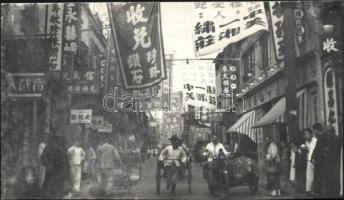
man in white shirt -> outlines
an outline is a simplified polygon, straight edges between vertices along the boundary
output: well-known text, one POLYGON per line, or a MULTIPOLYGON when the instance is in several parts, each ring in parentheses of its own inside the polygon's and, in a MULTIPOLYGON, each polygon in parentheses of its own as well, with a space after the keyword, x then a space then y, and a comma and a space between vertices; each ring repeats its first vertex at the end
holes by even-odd
POLYGON ((231 155, 230 154, 230 152, 229 152, 224 148, 223 144, 220 143, 219 144, 217 135, 213 135, 212 138, 212 142, 208 143, 206 147, 206 150, 205 155, 208 156, 208 162, 210 162, 216 157, 217 157, 220 150, 221 149, 222 149, 224 154, 227 156, 231 155))
POLYGON ((314 136, 313 138, 312 130, 307 128, 303 130, 303 136, 305 140, 305 144, 307 148, 307 158, 306 177, 306 185, 305 189, 306 193, 311 194, 313 191, 314 170, 314 165, 311 160, 313 152, 317 142, 317 140, 314 136))
POLYGON ((47 138, 46 136, 43 141, 39 144, 38 150, 37 161, 38 159, 39 169, 39 187, 40 191, 42 189, 45 178, 46 168, 41 162, 40 159, 41 161, 41 156, 46 146, 47 138))
POLYGON ((161 153, 159 157, 160 165, 163 165, 167 175, 167 189, 169 189, 171 185, 172 187, 172 191, 174 191, 176 186, 177 178, 179 170, 179 167, 184 166, 186 161, 186 157, 185 153, 183 149, 179 147, 181 139, 179 138, 175 135, 174 135, 170 138, 172 145, 167 146, 161 153))
POLYGON ((80 142, 77 142, 77 141, 68 149, 67 153, 69 158, 70 166, 70 171, 73 188, 72 190, 74 194, 80 192, 81 172, 81 164, 83 160, 84 160, 86 155, 84 151, 80 146, 80 142))

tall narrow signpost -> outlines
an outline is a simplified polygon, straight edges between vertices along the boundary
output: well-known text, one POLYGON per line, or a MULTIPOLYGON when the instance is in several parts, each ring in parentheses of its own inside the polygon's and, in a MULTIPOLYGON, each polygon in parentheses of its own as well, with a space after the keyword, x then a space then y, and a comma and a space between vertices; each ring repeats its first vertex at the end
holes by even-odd
POLYGON ((298 108, 296 92, 296 76, 295 63, 296 65, 295 59, 296 55, 295 54, 295 36, 296 32, 295 28, 294 9, 294 2, 284 2, 283 6, 284 8, 284 20, 283 27, 285 43, 284 54, 285 69, 287 81, 286 94, 286 111, 287 125, 291 143, 297 139, 298 129, 298 108))

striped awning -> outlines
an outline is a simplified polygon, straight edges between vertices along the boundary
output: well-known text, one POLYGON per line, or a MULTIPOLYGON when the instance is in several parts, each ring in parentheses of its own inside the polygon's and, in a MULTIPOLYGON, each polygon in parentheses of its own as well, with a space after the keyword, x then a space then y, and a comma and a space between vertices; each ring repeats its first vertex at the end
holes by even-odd
MULTIPOLYGON (((253 128, 257 128, 274 124, 278 122, 285 122, 286 99, 287 98, 283 97, 282 97, 263 117, 259 120, 253 128)), ((304 128, 304 124, 305 112, 306 112, 304 104, 304 98, 305 89, 302 90, 297 92, 298 102, 299 123, 300 129, 304 128)))
POLYGON ((235 132, 242 133, 248 135, 255 143, 256 141, 256 133, 255 135, 256 130, 254 129, 252 129, 252 127, 255 123, 256 118, 255 117, 255 110, 253 110, 242 115, 227 131, 228 132, 235 132))

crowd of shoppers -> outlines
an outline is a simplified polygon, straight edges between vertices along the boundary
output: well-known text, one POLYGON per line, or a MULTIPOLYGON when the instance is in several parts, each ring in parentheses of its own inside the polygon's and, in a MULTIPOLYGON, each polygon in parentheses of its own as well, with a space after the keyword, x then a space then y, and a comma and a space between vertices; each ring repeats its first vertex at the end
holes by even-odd
POLYGON ((334 127, 320 123, 315 123, 310 130, 310 128, 303 129, 301 134, 300 140, 287 145, 286 141, 281 141, 279 146, 272 140, 270 136, 266 136, 265 139, 268 145, 268 148, 266 156, 267 186, 272 191, 270 195, 277 196, 283 194, 292 195, 299 193, 303 193, 309 196, 313 196, 318 198, 325 197, 339 197, 340 183, 340 159, 343 140, 336 132, 334 127))

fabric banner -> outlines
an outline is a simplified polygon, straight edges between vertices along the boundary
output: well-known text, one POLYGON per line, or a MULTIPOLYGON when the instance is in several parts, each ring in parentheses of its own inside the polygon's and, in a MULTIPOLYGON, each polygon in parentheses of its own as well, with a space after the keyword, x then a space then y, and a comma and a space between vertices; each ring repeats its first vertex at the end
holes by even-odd
POLYGON ((194 2, 192 16, 194 48, 196 56, 204 56, 221 50, 229 44, 236 42, 260 30, 268 30, 268 25, 263 2, 194 2))
POLYGON ((64 8, 64 4, 60 3, 54 3, 49 5, 47 10, 48 14, 47 29, 48 39, 50 43, 52 50, 49 57, 49 70, 54 70, 58 71, 61 70, 62 54, 62 39, 63 31, 62 29, 64 20, 63 19, 64 8))
POLYGON ((115 46, 118 53, 118 58, 125 88, 128 90, 141 89, 153 86, 161 82, 166 76, 162 35, 161 31, 160 12, 160 3, 144 2, 136 2, 134 3, 108 3, 109 14, 115 46))
POLYGON ((217 104, 216 97, 216 91, 215 70, 213 62, 201 61, 192 61, 187 64, 181 63, 176 67, 174 68, 175 72, 174 77, 174 82, 179 83, 173 88, 177 91, 183 91, 183 107, 186 109, 189 104, 196 107, 203 107, 207 109, 215 109, 217 104))
POLYGON ((78 52, 80 36, 81 18, 80 20, 81 10, 79 3, 64 3, 64 9, 63 37, 62 41, 63 49, 63 59, 61 68, 62 74, 62 78, 65 82, 70 83, 72 82, 73 69, 75 56, 78 52))

